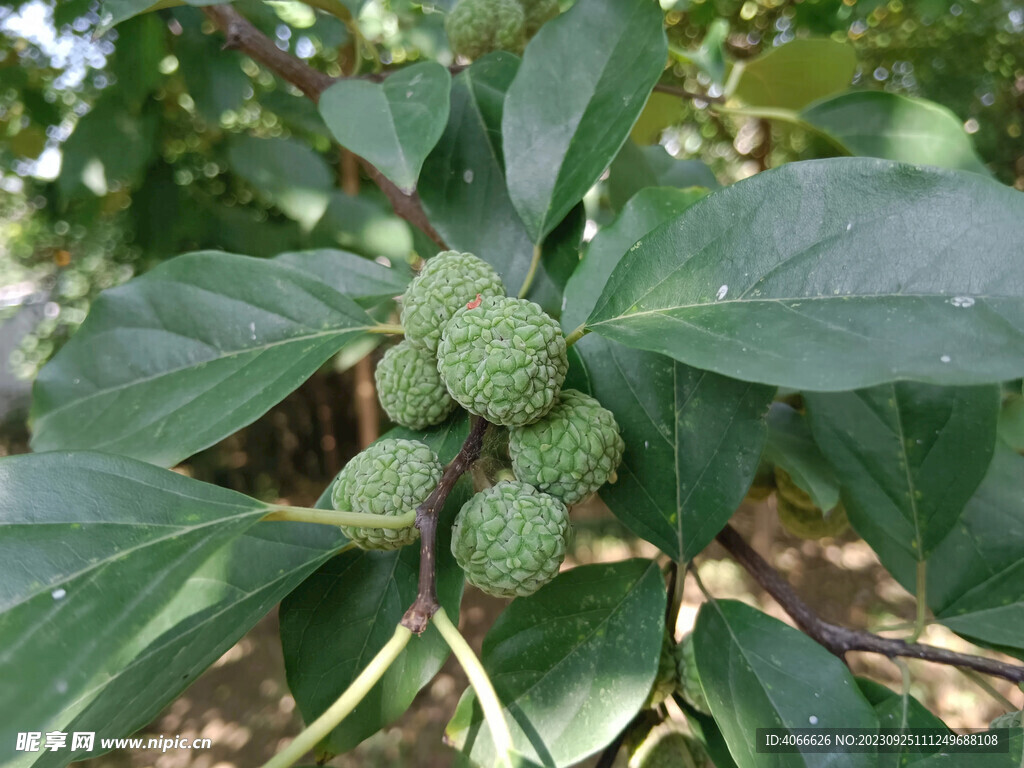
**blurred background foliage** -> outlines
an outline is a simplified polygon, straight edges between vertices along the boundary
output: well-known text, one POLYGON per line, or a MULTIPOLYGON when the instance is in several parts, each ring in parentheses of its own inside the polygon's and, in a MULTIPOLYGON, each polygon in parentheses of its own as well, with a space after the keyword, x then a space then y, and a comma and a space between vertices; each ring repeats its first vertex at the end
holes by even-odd
MULTIPOLYGON (((262 257, 302 248, 341 247, 375 259, 408 260, 434 252, 427 238, 394 215, 375 185, 361 182, 354 160, 335 145, 313 104, 243 54, 222 48, 222 39, 196 6, 169 7, 110 26, 120 4, 87 0, 28 0, 0 7, 0 324, 0 413, 22 412, 28 381, 84 318, 94 295, 176 254, 197 249, 220 249, 262 257)), ((857 59, 852 86, 927 98, 950 108, 971 136, 982 159, 998 180, 1024 189, 1024 3, 1005 0, 662 0, 675 61, 663 79, 694 93, 719 96, 731 67, 800 38, 829 38, 852 45, 857 59)), ((292 0, 242 0, 237 7, 282 48, 332 75, 363 73, 426 58, 451 63, 442 25, 448 0, 426 5, 408 0, 345 0, 349 21, 292 0)), ((723 185, 790 160, 831 154, 821 138, 797 125, 713 111, 701 100, 656 94, 633 134, 639 144, 661 142, 643 150, 660 183, 723 185), (669 165, 669 156, 703 162, 669 165)), ((604 224, 632 190, 606 186, 588 197, 591 219, 604 224)))
MULTIPOLYGON (((0 8, 0 309, 6 319, 25 311, 16 345, 8 337, 2 362, 6 374, 28 380, 81 321, 96 293, 183 251, 216 248, 262 257, 297 248, 339 246, 372 257, 408 259, 431 246, 394 214, 372 184, 361 184, 330 137, 313 104, 244 56, 221 48, 221 40, 197 8, 184 6, 138 16, 111 28, 95 0, 31 0, 0 8)), ((1024 4, 1003 0, 669 0, 663 4, 673 49, 742 61, 801 37, 827 37, 852 43, 858 59, 852 85, 927 98, 949 107, 963 123, 984 161, 1000 181, 1024 188, 1024 4)), ((363 41, 343 21, 298 2, 243 0, 239 9, 283 48, 334 76, 427 58, 450 62, 442 27, 444 7, 401 0, 347 0, 363 41)), ((674 126, 660 136, 671 155, 702 160, 724 184, 789 160, 824 154, 815 137, 798 127, 709 112, 706 102, 662 96, 674 126)), ((669 73, 691 92, 721 94, 714 64, 683 54, 669 73)))

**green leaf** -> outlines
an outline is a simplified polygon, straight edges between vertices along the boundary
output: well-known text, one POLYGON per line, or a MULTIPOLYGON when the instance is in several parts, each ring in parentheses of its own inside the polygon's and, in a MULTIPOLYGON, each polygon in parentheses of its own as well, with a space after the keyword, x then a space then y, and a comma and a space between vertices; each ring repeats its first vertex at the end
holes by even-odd
POLYGON ((340 80, 330 87, 320 97, 319 110, 331 132, 340 144, 373 164, 390 180, 406 192, 410 192, 415 188, 424 160, 442 135, 448 118, 450 77, 447 69, 436 62, 422 62, 404 68, 388 76, 380 83, 357 79, 340 80))
POLYGON ((663 131, 667 128, 680 122, 684 114, 684 103, 677 95, 658 92, 652 92, 648 98, 644 108, 630 132, 630 140, 641 146, 657 144, 663 131))
POLYGON ((829 463, 814 440, 810 428, 803 415, 784 403, 772 403, 767 417, 768 435, 765 450, 765 458, 788 473, 799 488, 805 491, 819 509, 827 511, 833 509, 839 502, 839 484, 829 463))
POLYGON ((401 263, 388 267, 366 258, 347 251, 332 249, 317 249, 304 251, 283 253, 274 258, 276 262, 298 270, 316 278, 339 293, 352 297, 362 306, 371 306, 402 294, 412 278, 412 273, 406 264, 401 263))
POLYGON ((852 46, 826 38, 794 40, 771 50, 744 64, 733 94, 751 106, 790 109, 800 109, 817 100, 847 88, 853 77, 857 65, 856 54, 852 46))
MULTIPOLYGON (((661 355, 636 350, 590 335, 575 345, 590 372, 593 394, 615 414, 627 446, 616 483, 602 488, 601 497, 629 527, 677 560, 688 560, 710 542, 735 510, 754 476, 765 437, 764 414, 774 392, 773 388, 747 384, 685 366, 661 355)), ((698 201, 705 191, 646 187, 629 202, 614 223, 597 234, 569 284, 563 326, 567 331, 579 324, 591 310, 599 292, 622 255, 644 234, 698 201)))
POLYGON ((310 230, 323 215, 328 206, 330 191, 333 186, 333 177, 324 159, 306 144, 297 140, 280 138, 263 139, 245 135, 231 137, 228 147, 227 157, 232 170, 255 187, 267 201, 275 205, 288 216, 301 224, 306 230, 310 230))
POLYGON ((874 710, 857 688, 856 682, 843 662, 803 633, 751 607, 735 601, 721 600, 701 606, 695 629, 694 646, 701 683, 716 722, 721 729, 739 768, 792 768, 796 766, 842 768, 875 768, 878 757, 874 754, 773 754, 756 752, 756 728, 878 728, 879 722, 874 710))
POLYGON ((141 13, 178 6, 185 4, 183 0, 103 0, 101 7, 101 23, 108 27, 118 24, 141 13))
MULTIPOLYGON (((186 680, 212 661, 209 651, 244 632, 209 613, 210 606, 249 599, 250 594, 238 594, 232 584, 236 572, 227 567, 199 585, 193 580, 220 551, 252 527, 268 510, 266 505, 242 495, 126 458, 83 452, 17 456, 0 461, 0 528, 0 665, 4 670, 4 696, 0 698, 0 716, 8 732, 66 730, 72 722, 101 722, 126 730, 140 724, 132 708, 151 714, 159 706, 153 700, 179 690, 186 680), (163 644, 191 647, 195 655, 173 660, 164 654, 163 644), (128 681, 154 684, 153 678, 173 688, 155 687, 133 704, 140 691, 124 684, 128 681), (161 663, 173 663, 176 679, 170 682, 161 663)), ((0 762, 13 758, 14 739, 0 743, 0 762)), ((269 586, 241 579, 256 591, 269 586)))
MULTIPOLYGON (((280 612, 281 638, 289 687, 307 724, 324 712, 389 640, 404 613, 416 598, 418 587, 419 545, 386 552, 354 549, 332 559, 283 601, 280 612)), ((420 689, 435 676, 450 653, 447 645, 431 624, 421 637, 414 639, 354 711, 322 741, 321 747, 332 753, 344 753, 393 721, 407 709, 420 689)), ((438 528, 437 588, 441 604, 456 622, 463 588, 463 575, 450 553, 451 521, 472 493, 472 482, 464 476, 447 501, 438 528)), ((448 461, 453 443, 461 444, 467 434, 466 419, 458 418, 428 433, 394 430, 382 438, 403 437, 424 440, 448 461)), ((316 506, 330 509, 330 487, 316 506)))
POLYGON ((775 391, 772 387, 742 382, 683 365, 663 356, 636 350, 603 339, 588 337, 575 344, 587 365, 595 397, 616 416, 626 447, 616 482, 601 489, 600 495, 615 514, 635 532, 678 561, 688 561, 711 542, 741 502, 756 473, 766 435, 764 417, 775 391))
MULTIPOLYGON (((517 293, 529 270, 534 246, 513 205, 506 187, 501 141, 501 123, 505 94, 519 66, 519 58, 506 52, 493 52, 475 62, 452 80, 450 119, 444 133, 424 164, 418 191, 424 208, 432 224, 450 248, 473 253, 490 262, 501 276, 510 295, 517 293)), ((561 292, 547 268, 569 244, 571 232, 562 227, 543 244, 544 253, 529 297, 549 311, 559 309, 561 292)))
MULTIPOLYGON (((934 715, 913 696, 907 696, 894 692, 884 685, 864 678, 857 678, 856 682, 861 692, 873 707, 878 716, 881 727, 887 729, 898 729, 905 734, 910 729, 937 729, 945 731, 949 730, 943 721, 934 715)), ((937 745, 931 749, 922 744, 909 743, 900 747, 898 751, 888 752, 878 755, 878 768, 903 768, 911 758, 939 751, 942 748, 937 745)))
MULTIPOLYGON (((495 623, 483 641, 482 662, 503 705, 503 713, 512 733, 514 747, 529 759, 547 766, 569 766, 604 747, 626 726, 645 700, 656 673, 664 629, 665 585, 656 562, 636 559, 610 564, 581 566, 563 573, 532 596, 515 599, 495 623)), ((488 728, 482 726, 482 714, 471 691, 466 691, 446 731, 447 738, 480 765, 493 765, 495 755, 488 728)))
POLYGON ((87 189, 98 197, 105 196, 112 185, 132 185, 138 182, 155 155, 158 114, 152 107, 144 108, 140 115, 121 102, 115 90, 104 93, 89 112, 79 119, 72 134, 62 146, 62 164, 57 183, 61 193, 70 196, 77 195, 87 189))
POLYGON ((854 529, 872 546, 896 545, 920 561, 925 559, 955 526, 963 508, 983 480, 994 453, 1000 390, 995 386, 962 388, 938 387, 902 381, 847 393, 804 393, 814 438, 840 479, 845 507, 854 529))
POLYGON ((936 549, 929 561, 928 601, 937 618, 955 632, 976 642, 999 647, 1020 657, 1024 657, 1024 517, 1019 513, 1024 507, 1024 458, 1001 444, 997 449, 986 477, 967 505, 954 530, 936 549))
POLYGON ((570 10, 544 25, 529 44, 517 74, 508 91, 501 125, 509 194, 533 242, 539 243, 583 196, 610 163, 622 145, 666 63, 667 47, 660 7, 647 0, 578 0, 570 10))
MULTIPOLYGON (((152 627, 156 636, 63 731, 97 732, 112 737, 125 737, 152 721, 160 712, 291 591, 338 550, 345 540, 339 531, 326 526, 295 523, 259 522, 218 550, 190 576, 172 602, 166 604, 152 627)), ((37 766, 64 766, 71 753, 49 753, 33 765, 37 766)), ((78 752, 76 760, 96 753, 78 752)))
POLYGON ((1024 195, 974 174, 907 166, 867 158, 838 158, 788 164, 713 193, 643 238, 618 264, 587 324, 592 330, 625 344, 667 354, 687 364, 736 378, 808 390, 847 390, 905 378, 938 384, 967 385, 1007 380, 1024 374, 1024 264, 1016 244, 1024 240, 1024 195))
POLYGON ((170 466, 252 422, 296 387, 346 343, 374 323, 350 298, 290 267, 270 261, 216 252, 197 252, 167 261, 139 278, 100 294, 79 331, 41 371, 35 383, 32 413, 34 449, 88 448, 126 455, 170 466))
POLYGON ((1000 413, 998 427, 999 438, 1017 452, 1024 452, 1024 397, 1018 394, 1009 397, 1003 404, 1000 413))
POLYGON ((608 201, 613 211, 619 211, 640 189, 650 186, 666 186, 682 188, 701 187, 711 190, 720 186, 711 170, 699 160, 680 160, 672 156, 660 144, 640 148, 633 141, 626 141, 609 168, 609 177, 606 183, 608 201))
POLYGON ((707 190, 698 188, 678 189, 663 187, 647 187, 639 191, 624 207, 614 222, 600 231, 591 241, 582 260, 570 278, 566 287, 566 301, 562 316, 562 325, 566 332, 570 332, 585 321, 593 308, 615 266, 632 245, 645 234, 664 222, 675 217, 706 194, 707 190))
POLYGON ((845 93, 811 105, 801 112, 800 118, 824 131, 842 143, 852 154, 975 172, 990 176, 989 171, 978 156, 959 118, 948 109, 934 102, 881 91, 862 91, 845 93))

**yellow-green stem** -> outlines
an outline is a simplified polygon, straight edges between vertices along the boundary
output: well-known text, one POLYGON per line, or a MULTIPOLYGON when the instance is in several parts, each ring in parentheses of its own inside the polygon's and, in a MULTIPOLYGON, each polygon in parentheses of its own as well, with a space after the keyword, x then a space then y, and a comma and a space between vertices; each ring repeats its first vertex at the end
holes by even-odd
POLYGON ((973 670, 961 667, 957 669, 966 677, 977 685, 989 695, 1005 709, 1009 711, 1017 710, 1018 706, 1014 704, 1005 697, 984 677, 973 670))
POLYGON ((573 345, 589 331, 585 324, 582 324, 565 337, 565 341, 567 348, 573 345))
POLYGON ((541 244, 534 245, 530 266, 518 294, 518 298, 526 298, 534 280, 538 268, 542 253, 541 244))
POLYGON ((333 730, 345 717, 351 713, 383 675, 409 642, 412 632, 399 624, 391 638, 347 689, 325 712, 298 735, 286 748, 265 764, 262 768, 289 768, 333 730))
POLYGON ((903 659, 895 659, 894 662, 901 672, 902 687, 901 685, 902 701, 901 730, 906 729, 908 725, 909 715, 909 704, 911 681, 909 666, 903 659))
POLYGON ((449 646, 465 672, 475 692, 491 734, 499 764, 512 767, 511 751, 512 747, 512 738, 502 712, 502 707, 484 668, 467 642, 441 607, 431 619, 449 646))
POLYGON ((350 9, 339 0, 305 0, 306 4, 314 8, 321 10, 334 16, 345 22, 347 26, 353 19, 350 9))
POLYGON ((316 523, 324 525, 393 529, 400 529, 412 526, 415 522, 415 511, 399 515, 382 515, 279 505, 270 505, 271 511, 262 519, 266 521, 286 521, 316 523))
POLYGON ((926 561, 919 561, 917 565, 916 582, 916 618, 913 632, 908 641, 912 643, 917 641, 923 633, 927 623, 926 610, 927 612, 927 565, 926 561))
POLYGON ((376 325, 367 327, 365 330, 369 333, 380 334, 404 335, 404 329, 401 325, 395 324, 378 324, 376 325))

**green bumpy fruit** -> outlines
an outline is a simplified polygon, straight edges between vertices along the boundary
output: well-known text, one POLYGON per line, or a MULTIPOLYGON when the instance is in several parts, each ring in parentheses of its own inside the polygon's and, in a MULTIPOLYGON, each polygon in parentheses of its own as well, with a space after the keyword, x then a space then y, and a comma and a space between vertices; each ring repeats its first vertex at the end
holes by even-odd
POLYGON ((489 264, 470 253, 444 251, 429 259, 418 276, 411 282, 402 299, 401 321, 408 341, 415 345, 436 351, 443 329, 457 311, 480 295, 486 297, 504 295, 504 287, 499 276, 489 264))
POLYGON ((848 519, 845 509, 841 503, 827 513, 816 506, 810 496, 793 481, 790 475, 780 468, 775 466, 776 496, 776 508, 781 524, 789 533, 802 539, 813 540, 838 536, 848 528, 848 519))
POLYGON ((445 29, 454 52, 469 59, 476 59, 494 50, 504 50, 519 54, 523 51, 526 41, 527 18, 522 5, 516 0, 460 0, 445 19, 445 29))
POLYGON ((622 457, 624 446, 615 417, 595 399, 576 390, 568 389, 561 392, 556 403, 544 417, 531 424, 510 430, 509 450, 515 474, 518 479, 558 498, 567 504, 573 504, 588 496, 607 482, 615 480, 615 471, 622 457))
POLYGON ((533 36, 540 28, 544 24, 559 14, 560 10, 558 0, 518 0, 525 14, 525 31, 528 38, 533 36))
POLYGON ((466 580, 488 594, 500 597, 527 596, 556 576, 565 555, 569 533, 568 510, 560 501, 529 486, 515 481, 504 481, 473 496, 460 510, 453 525, 451 549, 456 560, 465 572, 466 580))
POLYGON ((1024 711, 1012 711, 996 717, 990 724, 990 729, 1000 729, 1004 728, 1013 729, 1024 727, 1024 711))
POLYGON ((555 403, 568 368, 565 341, 558 324, 535 304, 526 300, 506 297, 489 297, 469 304, 456 312, 444 330, 438 349, 439 372, 452 397, 467 410, 495 424, 513 427, 529 424, 544 416, 555 403))
POLYGON ((692 634, 688 634, 682 638, 681 642, 675 646, 676 667, 677 675, 677 692, 683 699, 687 703, 700 713, 707 715, 711 714, 709 706, 701 685, 695 657, 692 634))
POLYGON ((426 348, 418 347, 406 340, 387 351, 376 367, 375 378, 380 403, 391 420, 400 425, 419 430, 443 421, 457 406, 439 377, 436 356, 426 348))
MULTIPOLYGON (((429 496, 441 479, 443 467, 434 451, 424 444, 416 441, 392 438, 379 441, 353 458, 338 475, 331 496, 332 504, 336 510, 382 515, 397 516, 412 512, 429 496)), ((364 549, 390 550, 399 548, 415 541, 419 535, 418 529, 411 525, 401 529, 341 526, 342 530, 349 539, 364 549)))

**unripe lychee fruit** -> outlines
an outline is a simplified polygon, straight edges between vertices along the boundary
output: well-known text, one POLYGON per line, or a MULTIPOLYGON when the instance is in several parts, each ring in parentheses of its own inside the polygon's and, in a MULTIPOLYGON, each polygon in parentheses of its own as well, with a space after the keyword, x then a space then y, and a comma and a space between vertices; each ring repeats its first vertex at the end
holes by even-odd
POLYGON ((492 51, 503 50, 518 54, 522 53, 526 40, 526 15, 522 6, 517 0, 460 0, 445 19, 445 27, 453 52, 469 59, 476 59, 492 51))
POLYGON ((705 768, 709 763, 706 753, 701 744, 688 735, 676 730, 672 730, 670 726, 664 724, 653 729, 628 762, 629 768, 705 768))
MULTIPOLYGON (((426 444, 409 440, 392 438, 379 441, 354 457, 339 474, 331 493, 332 504, 336 510, 382 515, 397 516, 412 512, 429 496, 441 479, 443 468, 436 454, 426 444)), ((396 549, 415 541, 419 535, 418 529, 411 525, 401 529, 341 526, 345 535, 362 548, 383 550, 396 549)))
POLYGON ((459 309, 445 328, 438 349, 438 364, 441 377, 453 398, 467 410, 495 424, 507 426, 521 426, 535 421, 545 415, 555 403, 568 367, 565 341, 558 324, 537 305, 526 300, 506 297, 488 297, 459 309))
POLYGON ((518 481, 504 481, 473 496, 460 510, 453 525, 451 549, 456 560, 465 572, 466 580, 488 594, 501 597, 527 596, 556 576, 565 555, 569 531, 568 510, 560 501, 518 481))
POLYGON ((573 389, 561 391, 555 404, 547 414, 531 424, 511 429, 509 435, 509 450, 516 478, 560 499, 567 504, 573 504, 588 496, 607 482, 615 480, 615 471, 622 457, 624 446, 614 415, 594 398, 573 389))
POLYGON ((436 355, 424 347, 418 347, 407 341, 403 341, 386 352, 376 367, 375 380, 380 403, 391 420, 400 425, 419 430, 443 421, 456 406, 439 376, 436 355))
POLYGON ((443 329, 456 312, 477 296, 500 296, 504 294, 504 287, 499 276, 490 265, 472 254, 446 250, 428 260, 419 274, 410 284, 402 298, 401 320, 406 340, 435 352, 443 329))
POLYGON ((677 693, 691 706, 696 710, 706 715, 711 714, 706 697, 701 686, 693 645, 692 634, 687 634, 675 647, 677 678, 677 693))

